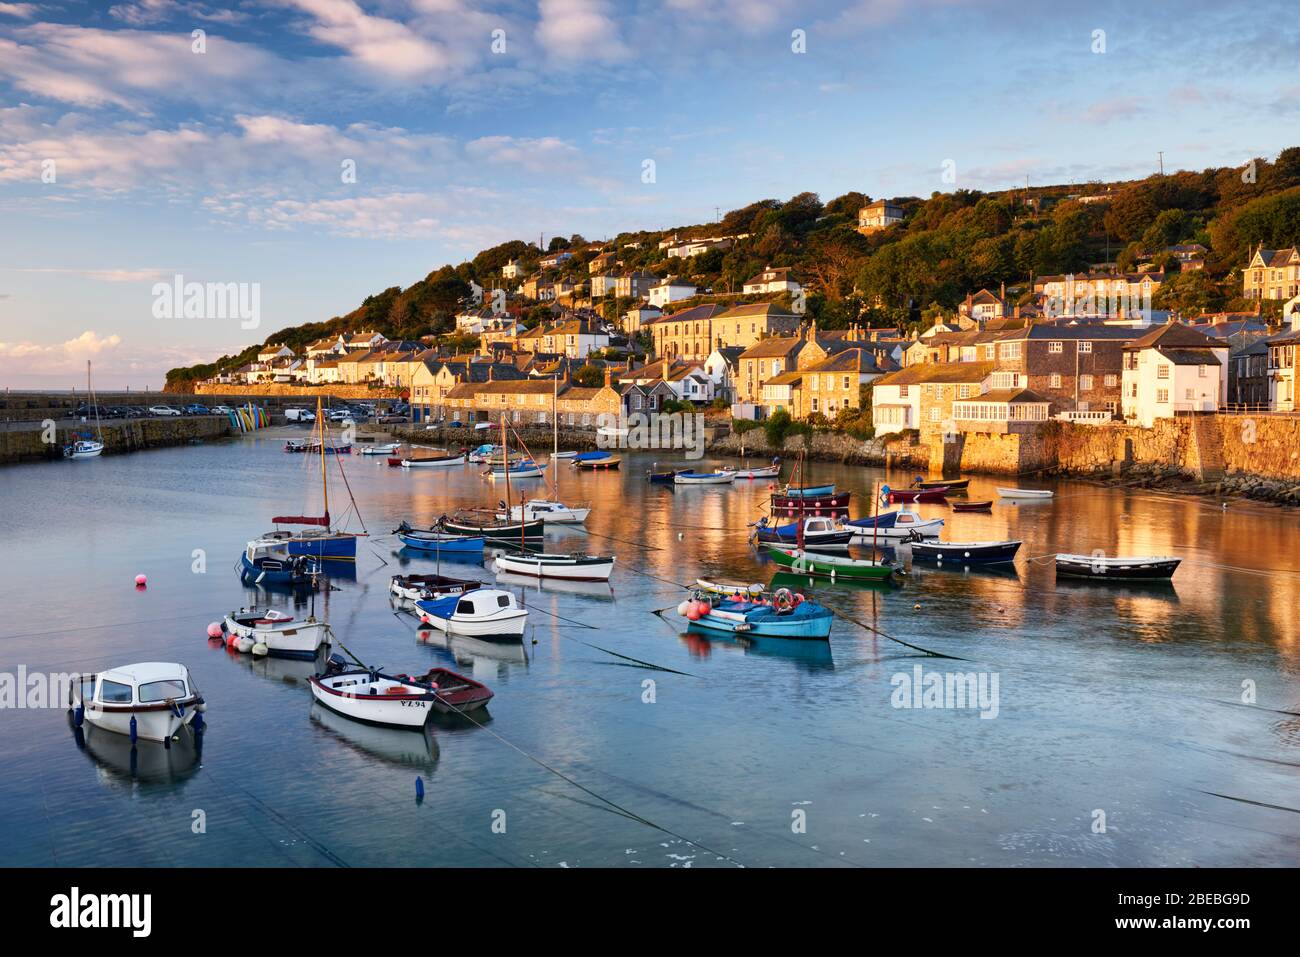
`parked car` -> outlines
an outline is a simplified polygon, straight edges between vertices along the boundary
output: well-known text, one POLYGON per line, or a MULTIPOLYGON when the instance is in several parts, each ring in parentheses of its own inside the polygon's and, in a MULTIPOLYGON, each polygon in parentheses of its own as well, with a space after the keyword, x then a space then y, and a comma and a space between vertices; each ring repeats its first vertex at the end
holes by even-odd
POLYGON ((351 410, 343 408, 332 408, 326 414, 327 419, 332 422, 342 422, 348 420, 355 420, 354 414, 351 410))
POLYGON ((180 411, 172 407, 164 405, 157 405, 149 408, 149 414, 156 416, 180 416, 183 414, 180 411))
POLYGON ((392 424, 405 423, 408 418, 406 414, 393 412, 392 411, 382 414, 377 417, 376 422, 380 424, 392 424))
POLYGON ((184 413, 190 415, 205 415, 210 414, 210 410, 204 405, 196 403, 192 403, 184 407, 184 413))
POLYGON ((451 422, 447 423, 447 427, 452 428, 463 428, 463 423, 458 420, 452 420, 451 422))
POLYGON ((212 414, 227 415, 233 413, 233 409, 225 405, 219 405, 212 407, 212 414))
POLYGON ((144 418, 149 416, 149 411, 146 407, 140 406, 132 406, 127 408, 127 418, 144 418))
POLYGON ((97 415, 101 418, 107 418, 111 417, 110 411, 107 407, 91 405, 86 403, 80 403, 74 411, 74 417, 81 418, 93 418, 97 415))
POLYGON ((315 413, 305 408, 287 408, 283 411, 287 422, 299 422, 310 423, 316 421, 315 413))

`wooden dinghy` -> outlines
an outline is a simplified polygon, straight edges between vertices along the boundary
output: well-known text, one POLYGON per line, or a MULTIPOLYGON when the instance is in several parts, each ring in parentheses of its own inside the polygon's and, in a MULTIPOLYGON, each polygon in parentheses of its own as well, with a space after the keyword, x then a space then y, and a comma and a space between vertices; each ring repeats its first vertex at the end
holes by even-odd
POLYGON ((997 541, 995 542, 912 542, 911 547, 913 561, 926 561, 941 565, 946 563, 952 565, 995 564, 1013 561, 1022 541, 997 541))
POLYGON ((862 581, 883 581, 892 579, 900 570, 898 564, 866 559, 857 559, 844 556, 816 554, 790 546, 766 545, 768 553, 778 564, 796 574, 827 578, 831 580, 862 581))
POLYGON ((968 488, 970 479, 950 480, 927 480, 918 475, 913 481, 911 487, 922 490, 944 488, 950 493, 965 492, 968 488))
POLYGON ((581 554, 532 553, 517 551, 511 551, 496 557, 494 564, 496 571, 541 578, 549 578, 579 581, 608 581, 614 568, 615 557, 581 554))
POLYGON ((958 512, 984 512, 991 511, 993 502, 989 501, 970 502, 953 502, 949 503, 953 511, 958 512))
POLYGON ((395 575, 391 578, 390 591, 395 597, 409 601, 433 600, 455 594, 459 594, 482 586, 481 582, 433 574, 417 574, 413 575, 395 575))
POLYGON ((1046 500, 1053 497, 1053 490, 1045 490, 997 487, 999 498, 1015 500, 1046 500))
POLYGON ((461 713, 482 708, 494 696, 487 687, 473 679, 442 668, 435 668, 417 678, 402 674, 392 675, 360 667, 346 667, 338 657, 332 657, 327 671, 309 678, 309 683, 314 697, 321 705, 352 719, 374 724, 410 728, 422 727, 434 711, 445 713, 461 713))
POLYGON ((594 459, 583 459, 579 457, 573 460, 573 465, 579 469, 592 471, 603 470, 617 470, 621 463, 621 458, 617 456, 604 456, 606 457, 594 459))
POLYGON ((736 477, 734 471, 724 470, 705 474, 693 471, 680 471, 676 473, 673 480, 675 485, 707 485, 732 484, 736 477))
POLYGON ((401 467, 409 469, 414 468, 438 468, 454 466, 464 464, 466 460, 464 454, 450 455, 404 458, 400 461, 401 467))
POLYGON ((698 578, 695 583, 695 588, 701 591, 716 595, 729 596, 757 597, 763 595, 767 588, 761 583, 744 584, 740 583, 714 582, 706 579, 698 578))
POLYGON ((1056 561, 1056 577, 1061 578, 1087 579, 1091 581, 1120 583, 1136 582, 1169 581, 1181 562, 1180 558, 1169 556, 1116 556, 1112 557, 1092 555, 1058 554, 1054 557, 1056 561))
POLYGON ((907 489, 893 489, 884 485, 881 494, 890 503, 936 503, 945 502, 948 490, 947 485, 924 489, 917 488, 907 489))
POLYGON ((486 510, 478 514, 461 512, 452 517, 445 516, 440 518, 435 528, 449 534, 471 537, 482 537, 490 540, 511 542, 516 541, 522 536, 526 538, 538 538, 544 536, 544 523, 541 519, 523 522, 496 520, 494 510, 486 510))

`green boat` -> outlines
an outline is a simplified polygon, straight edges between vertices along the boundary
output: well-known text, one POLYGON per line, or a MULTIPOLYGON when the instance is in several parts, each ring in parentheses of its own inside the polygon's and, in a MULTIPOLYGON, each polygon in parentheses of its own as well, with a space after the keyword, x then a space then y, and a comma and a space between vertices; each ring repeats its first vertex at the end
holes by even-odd
POLYGON ((835 555, 814 553, 791 547, 767 544, 767 551, 777 563, 794 573, 836 580, 855 581, 880 581, 889 579, 899 572, 898 564, 835 555))

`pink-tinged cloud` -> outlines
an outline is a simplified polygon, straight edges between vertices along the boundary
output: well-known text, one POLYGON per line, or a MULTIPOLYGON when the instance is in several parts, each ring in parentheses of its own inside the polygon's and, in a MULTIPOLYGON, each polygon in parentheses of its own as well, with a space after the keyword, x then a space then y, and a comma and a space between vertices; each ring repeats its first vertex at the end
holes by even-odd
POLYGON ((540 16, 535 33, 536 39, 551 57, 559 60, 608 62, 626 59, 631 54, 620 37, 618 26, 610 12, 609 5, 599 0, 540 0, 538 7, 540 16))

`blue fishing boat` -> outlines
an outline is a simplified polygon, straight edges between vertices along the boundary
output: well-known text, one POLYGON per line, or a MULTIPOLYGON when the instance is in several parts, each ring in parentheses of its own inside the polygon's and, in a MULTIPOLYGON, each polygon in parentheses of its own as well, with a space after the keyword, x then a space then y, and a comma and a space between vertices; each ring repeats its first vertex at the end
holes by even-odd
POLYGON ((1017 540, 985 542, 911 542, 912 560, 933 562, 941 566, 945 564, 956 566, 1005 563, 1013 561, 1022 542, 1017 540))
POLYGON ((898 520, 899 509, 888 512, 853 520, 844 520, 842 524, 863 529, 882 528, 893 528, 898 520))
POLYGON ((785 498, 813 498, 831 496, 836 495, 836 487, 833 483, 825 485, 798 487, 788 486, 783 489, 781 493, 785 498))
POLYGON ((454 553, 482 555, 486 541, 484 537, 472 537, 454 534, 433 529, 415 529, 404 521, 393 531, 405 546, 415 550, 442 553, 454 553))
POLYGON ((320 562, 313 557, 290 554, 287 541, 283 536, 269 536, 250 541, 241 555, 241 577, 246 583, 296 586, 313 584, 321 572, 320 562))
POLYGON ((611 454, 608 450, 596 450, 594 451, 582 452, 572 456, 572 462, 574 463, 599 460, 609 458, 611 454))
POLYGON ((833 619, 833 612, 815 602, 794 596, 788 589, 779 589, 770 600, 751 601, 743 598, 723 598, 714 602, 699 592, 678 606, 678 612, 689 620, 688 631, 711 631, 760 637, 773 637, 797 639, 828 639, 833 619))

